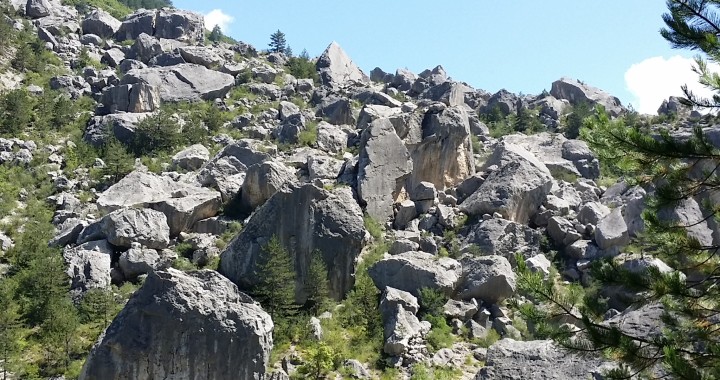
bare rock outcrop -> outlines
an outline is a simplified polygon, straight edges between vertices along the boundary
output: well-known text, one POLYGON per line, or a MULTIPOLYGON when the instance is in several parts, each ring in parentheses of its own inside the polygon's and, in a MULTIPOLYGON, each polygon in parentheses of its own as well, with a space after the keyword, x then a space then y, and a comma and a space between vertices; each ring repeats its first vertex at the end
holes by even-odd
POLYGON ((272 346, 273 322, 268 314, 248 296, 238 290, 236 286, 215 271, 208 270, 183 273, 172 268, 165 271, 151 272, 143 285, 134 295, 106 330, 90 353, 80 376, 80 380, 146 380, 167 378, 180 379, 252 379, 261 377, 265 372, 272 346))

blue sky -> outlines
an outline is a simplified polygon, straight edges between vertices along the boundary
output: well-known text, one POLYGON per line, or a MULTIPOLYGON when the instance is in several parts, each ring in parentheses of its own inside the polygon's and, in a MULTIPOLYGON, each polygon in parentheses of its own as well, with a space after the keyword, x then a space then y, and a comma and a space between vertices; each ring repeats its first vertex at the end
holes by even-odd
POLYGON ((226 34, 262 49, 267 47, 270 34, 278 29, 283 31, 296 54, 306 48, 312 57, 319 55, 331 41, 336 40, 354 61, 367 73, 376 66, 391 72, 402 66, 417 72, 441 64, 453 79, 466 82, 476 88, 494 92, 502 88, 533 95, 550 88, 551 82, 563 76, 574 77, 609 92, 643 112, 653 113, 663 98, 679 92, 680 84, 697 81, 690 71, 692 53, 671 49, 658 32, 663 25, 661 15, 667 10, 663 0, 617 0, 595 1, 561 0, 452 0, 443 2, 422 0, 369 0, 363 1, 279 0, 271 1, 221 0, 217 1, 173 0, 176 7, 204 13, 210 28, 216 23, 222 24, 226 34))

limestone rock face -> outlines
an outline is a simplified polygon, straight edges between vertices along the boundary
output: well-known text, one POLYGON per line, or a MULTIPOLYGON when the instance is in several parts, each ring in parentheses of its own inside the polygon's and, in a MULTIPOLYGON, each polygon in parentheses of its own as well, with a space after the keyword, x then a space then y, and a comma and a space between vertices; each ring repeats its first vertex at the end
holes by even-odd
POLYGON ((171 236, 175 236, 181 232, 189 229, 196 221, 209 218, 217 215, 221 206, 221 200, 220 193, 211 189, 198 187, 188 183, 175 182, 169 178, 139 171, 134 171, 101 194, 97 201, 98 207, 105 211, 111 211, 126 207, 146 207, 161 211, 167 218, 171 236))
POLYGON ((87 16, 81 23, 82 30, 84 34, 93 34, 105 38, 113 37, 120 27, 122 23, 111 15, 101 9, 96 9, 87 16))
POLYGON ((498 212, 506 219, 519 223, 527 223, 536 213, 538 209, 544 202, 552 187, 553 180, 548 168, 533 155, 520 146, 503 142, 497 146, 492 156, 486 163, 486 167, 497 165, 498 169, 492 172, 477 190, 461 203, 460 207, 462 211, 470 215, 492 214, 498 212))
POLYGON ((138 83, 136 84, 128 84, 110 87, 105 90, 102 95, 101 100, 102 107, 98 108, 98 115, 122 112, 139 113, 152 112, 160 108, 160 93, 158 88, 144 83, 138 83))
POLYGON ((562 78, 552 83, 550 94, 556 98, 568 100, 572 104, 586 103, 592 105, 602 105, 610 115, 616 117, 625 112, 625 108, 621 104, 619 99, 601 90, 574 79, 568 78, 562 78))
POLYGON ((112 260, 113 248, 106 240, 89 242, 73 248, 66 248, 63 253, 63 257, 67 266, 66 272, 71 279, 71 289, 79 289, 83 291, 98 288, 107 288, 110 284, 111 258, 112 260))
POLYGON ((527 379, 550 380, 577 379, 595 378, 594 374, 600 374, 603 362, 597 358, 575 355, 557 346, 551 341, 516 341, 506 337, 490 347, 487 352, 486 366, 476 375, 475 380, 508 380, 527 379))
POLYGON ((449 258, 439 258, 429 253, 411 251, 392 256, 379 261, 369 268, 368 273, 378 289, 384 289, 390 287, 405 291, 417 296, 422 288, 429 288, 438 290, 448 295, 452 294, 460 278, 462 270, 460 265, 456 260, 449 258))
POLYGON ((359 198, 366 203, 366 212, 378 221, 388 220, 392 215, 392 206, 403 187, 406 177, 412 172, 412 164, 409 153, 396 133, 394 128, 388 119, 380 119, 375 121, 363 132, 362 137, 357 181, 359 198))
POLYGON ((161 212, 149 209, 122 209, 109 214, 103 218, 102 226, 102 230, 111 244, 121 247, 131 248, 132 243, 139 243, 146 247, 154 249, 162 249, 168 247, 170 233, 166 216, 161 212))
POLYGON ((422 123, 422 141, 411 150, 413 165, 413 172, 408 181, 408 189, 414 189, 420 182, 425 181, 433 183, 437 189, 443 189, 457 185, 475 172, 475 166, 470 137, 470 127, 467 112, 461 107, 449 107, 438 113, 428 112, 422 123))
POLYGON ((238 290, 236 286, 216 272, 208 270, 183 273, 173 269, 149 274, 148 278, 106 330, 92 350, 83 368, 80 379, 85 380, 103 379, 110 380, 147 380, 168 378, 179 379, 255 379, 263 375, 268 364, 272 341, 273 322, 268 314, 248 296, 238 290))
POLYGON ((174 9, 149 10, 141 9, 126 17, 118 29, 115 38, 121 41, 126 40, 134 40, 143 33, 160 38, 172 39, 190 42, 199 42, 204 40, 204 20, 202 15, 192 12, 174 9))
POLYGON ((332 42, 323 53, 318 60, 316 66, 320 73, 321 82, 325 85, 330 86, 342 86, 354 82, 369 82, 369 77, 363 73, 358 66, 356 66, 350 58, 340 46, 337 42, 332 42))
POLYGON ((120 85, 143 83, 159 88, 161 101, 166 102, 172 102, 210 100, 221 98, 226 95, 235 83, 235 78, 231 75, 207 69, 203 66, 192 64, 179 64, 174 66, 162 67, 155 67, 129 70, 122 79, 120 85))
POLYGON ((51 13, 52 5, 49 0, 28 0, 26 4, 25 13, 28 16, 32 18, 39 18, 49 16, 51 13))
POLYGON ((486 220, 472 226, 465 240, 465 244, 473 244, 479 247, 482 254, 503 256, 512 261, 516 253, 521 253, 524 257, 528 257, 532 256, 538 252, 541 238, 541 234, 537 231, 527 226, 499 218, 495 218, 486 220))
POLYGON ((249 167, 242 188, 242 203, 248 210, 252 210, 261 205, 266 201, 285 184, 291 182, 295 179, 295 175, 291 170, 281 163, 274 161, 266 161, 249 167))
POLYGON ((365 244, 365 232, 361 209, 353 199, 349 188, 339 188, 331 192, 309 185, 288 184, 278 191, 253 213, 246 226, 221 255, 220 272, 237 284, 242 288, 252 287, 257 281, 255 270, 263 249, 273 236, 277 237, 294 259, 296 274, 297 290, 296 298, 303 301, 306 297, 300 285, 304 282, 314 251, 320 250, 329 273, 330 290, 333 297, 339 299, 352 287, 355 261, 365 244))
POLYGON ((510 297, 515 293, 516 285, 516 276, 508 260, 501 256, 483 256, 481 257, 469 257, 462 260, 463 276, 463 280, 460 290, 460 297, 466 299, 477 298, 489 303, 496 303, 510 297))
POLYGON ((532 135, 515 134, 504 137, 503 141, 521 146, 531 153, 547 167, 554 176, 562 176, 566 175, 582 177, 590 179, 597 179, 600 175, 600 163, 584 141, 578 140, 568 140, 563 135, 545 132, 532 135))

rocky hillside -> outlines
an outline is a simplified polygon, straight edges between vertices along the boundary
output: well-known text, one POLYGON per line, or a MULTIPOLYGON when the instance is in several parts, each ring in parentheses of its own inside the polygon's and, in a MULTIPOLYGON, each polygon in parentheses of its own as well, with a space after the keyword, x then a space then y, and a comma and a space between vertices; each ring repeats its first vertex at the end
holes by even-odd
MULTIPOLYGON (((590 266, 606 256, 629 268, 671 270, 664 262, 625 249, 643 230, 644 200, 652 189, 634 186, 608 175, 597 157, 577 135, 584 121, 599 105, 613 118, 641 118, 624 108, 617 98, 577 80, 562 77, 540 96, 518 95, 504 90, 491 94, 450 78, 441 66, 416 74, 404 69, 364 73, 335 41, 315 60, 259 51, 246 43, 207 42, 202 15, 175 9, 107 10, 53 0, 12 0, 0 21, 0 132, 0 247, 3 269, 0 290, 0 348, 4 370, 13 378, 146 379, 279 379, 300 378, 463 379, 586 379, 614 366, 603 356, 580 357, 543 338, 519 311, 529 300, 517 284, 519 266, 604 299, 605 322, 633 329, 659 327, 660 308, 628 309, 628 291, 591 288, 590 266)), ((673 98, 661 106, 661 117, 646 122, 698 119, 673 98)), ((696 234, 712 245, 720 236, 712 219, 696 225, 696 234)), ((690 218, 701 213, 697 201, 679 205, 668 218, 690 218)))

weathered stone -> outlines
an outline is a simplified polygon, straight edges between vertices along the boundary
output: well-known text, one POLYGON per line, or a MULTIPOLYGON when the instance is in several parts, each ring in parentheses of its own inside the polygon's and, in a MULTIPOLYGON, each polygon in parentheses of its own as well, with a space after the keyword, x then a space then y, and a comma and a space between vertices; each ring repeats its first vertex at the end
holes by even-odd
POLYGON ((169 268, 166 272, 153 272, 101 336, 86 361, 80 376, 81 380, 105 379, 110 380, 146 380, 164 378, 190 379, 195 378, 226 380, 260 378, 266 371, 272 346, 273 323, 269 315, 247 295, 238 291, 236 286, 216 272, 209 270, 183 273, 169 268), (137 344, 140 336, 144 344, 137 344))
POLYGON ((619 99, 603 91, 577 80, 569 78, 562 78, 552 83, 550 94, 558 99, 565 99, 574 105, 585 103, 591 105, 602 105, 611 116, 616 117, 620 115, 626 111, 619 99))
POLYGON ((500 143, 496 148, 493 154, 486 163, 486 167, 493 165, 498 165, 499 169, 492 172, 477 190, 460 204, 461 211, 474 216, 499 212, 504 218, 520 223, 527 223, 535 214, 552 188, 552 177, 547 167, 534 156, 520 146, 507 143, 500 143))
POLYGON ((425 116, 422 123, 422 141, 410 151, 413 163, 413 171, 409 181, 408 189, 412 189, 423 181, 433 183, 437 189, 443 189, 457 185, 475 172, 475 167, 470 136, 470 130, 468 116, 462 107, 449 107, 439 113, 429 111, 425 116))
POLYGON ((200 144, 195 144, 179 152, 172 157, 172 165, 175 167, 190 171, 197 170, 209 160, 209 152, 207 148, 200 144))
POLYGON ((275 235, 294 258, 297 277, 297 300, 304 300, 305 296, 302 285, 306 279, 306 271, 316 250, 321 253, 327 268, 331 295, 336 299, 341 299, 352 286, 355 267, 355 261, 365 244, 365 231, 361 209, 354 200, 350 188, 338 188, 331 192, 309 185, 300 186, 291 184, 282 188, 254 212, 245 227, 221 255, 220 272, 243 288, 248 288, 257 283, 256 268, 264 247, 275 235))
POLYGON ((103 91, 101 101, 102 107, 98 107, 98 114, 102 115, 120 112, 143 113, 148 112, 152 112, 159 109, 161 100, 159 88, 154 86, 143 83, 129 84, 109 87, 103 91))
POLYGON ((580 209, 577 218, 580 223, 596 225, 596 224, 610 213, 610 209, 606 206, 599 202, 591 202, 584 204, 580 209))
POLYGON ((459 295, 462 299, 469 300, 473 298, 479 299, 489 303, 496 303, 514 295, 516 287, 516 276, 508 260, 501 256, 483 256, 479 257, 466 257, 461 260, 462 264, 463 280, 459 287, 459 295))
POLYGON ((630 243, 630 239, 628 233, 628 229, 622 214, 622 206, 614 210, 599 222, 595 231, 595 239, 596 243, 600 249, 605 250, 614 247, 622 247, 630 243))
POLYGON ((208 69, 202 66, 193 64, 181 64, 167 67, 158 67, 130 70, 122 77, 121 84, 130 84, 143 83, 159 88, 161 100, 165 102, 198 101, 203 100, 211 100, 224 97, 235 84, 235 79, 230 75, 208 69))
POLYGON ((110 243, 116 246, 130 248, 135 242, 149 248, 158 249, 166 248, 169 243, 170 230, 169 229, 166 216, 161 212, 149 209, 122 209, 111 213, 104 217, 102 223, 102 230, 110 243))
POLYGON ((358 166, 357 189, 359 197, 366 205, 366 212, 372 217, 379 221, 388 220, 392 215, 392 206, 403 187, 405 178, 412 170, 412 163, 408 152, 395 132, 392 124, 386 119, 381 119, 374 122, 363 132, 362 136, 360 157, 358 166))
POLYGON ((450 299, 445 303, 444 308, 444 314, 446 318, 453 319, 458 319, 462 321, 467 321, 471 319, 478 311, 478 307, 477 303, 474 299, 469 302, 461 301, 450 299))
POLYGON ((541 236, 539 232, 524 225, 499 218, 492 218, 494 219, 485 220, 471 227, 464 241, 466 245, 476 245, 484 255, 498 255, 503 256, 514 262, 515 254, 520 253, 525 257, 529 257, 535 254, 539 251, 540 238, 541 236))
POLYGON ((111 263, 113 252, 112 246, 105 240, 86 243, 74 248, 68 248, 64 250, 63 255, 66 265, 66 272, 71 280, 71 289, 77 289, 82 291, 86 291, 92 289, 106 289, 110 284, 110 279, 111 263))
POLYGON ((51 10, 53 6, 49 0, 28 0, 26 4, 25 13, 28 17, 35 19, 36 18, 40 18, 48 16, 51 14, 51 10))
POLYGON ((460 265, 456 260, 448 258, 438 258, 431 254, 423 252, 405 252, 379 261, 369 268, 368 272, 376 286, 380 289, 391 287, 405 291, 417 296, 421 288, 431 288, 442 292, 448 296, 452 293, 460 278, 462 270, 460 265))
POLYGON ((394 223, 396 228, 400 229, 404 229, 408 224, 412 220, 416 218, 418 214, 416 207, 415 202, 408 200, 399 203, 397 212, 394 223))
POLYGON ((114 36, 122 24, 121 22, 108 13, 101 9, 96 9, 89 14, 81 23, 82 30, 84 34, 93 34, 105 38, 110 38, 114 36))
POLYGON ((266 161, 253 165, 248 168, 241 192, 243 206, 249 210, 253 210, 264 203, 284 185, 293 182, 295 178, 294 172, 283 164, 275 161, 266 161))
POLYGON ((390 287, 385 287, 380 303, 381 314, 386 317, 395 312, 397 305, 401 306, 405 310, 414 314, 419 311, 419 304, 415 296, 407 292, 390 287))
POLYGON ((331 86, 343 86, 357 82, 365 83, 369 82, 369 78, 356 66, 343 50, 336 42, 332 42, 318 59, 316 66, 320 74, 321 81, 324 85, 331 86))
POLYGON ((591 356, 578 356, 557 346, 551 341, 531 341, 523 342, 507 338, 501 340, 494 344, 488 349, 485 367, 476 375, 475 380, 510 380, 527 379, 550 380, 594 378, 595 374, 600 374, 603 363, 600 358, 591 356))

